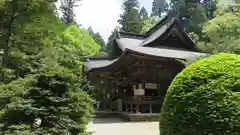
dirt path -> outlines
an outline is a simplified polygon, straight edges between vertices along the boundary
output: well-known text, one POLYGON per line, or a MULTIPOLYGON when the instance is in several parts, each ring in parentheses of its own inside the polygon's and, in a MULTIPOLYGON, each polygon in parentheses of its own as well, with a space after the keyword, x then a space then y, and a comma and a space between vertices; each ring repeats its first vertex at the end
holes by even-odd
POLYGON ((92 135, 159 135, 159 131, 158 122, 124 122, 119 119, 115 118, 98 118, 96 119, 88 125, 88 130, 90 131, 94 131, 96 132, 92 135))

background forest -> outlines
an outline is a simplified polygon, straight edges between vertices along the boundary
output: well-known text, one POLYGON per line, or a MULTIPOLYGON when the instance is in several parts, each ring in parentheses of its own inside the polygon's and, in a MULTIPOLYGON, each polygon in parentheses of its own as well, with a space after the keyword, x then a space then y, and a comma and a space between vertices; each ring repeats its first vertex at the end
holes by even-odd
POLYGON ((96 91, 84 78, 83 73, 83 64, 85 56, 102 56, 111 55, 113 44, 113 40, 117 31, 120 31, 143 34, 147 31, 167 14, 178 18, 185 30, 204 52, 221 52, 240 53, 239 39, 240 31, 240 14, 238 5, 218 6, 217 0, 180 0, 160 1, 154 0, 153 3, 152 13, 149 14, 145 8, 140 6, 138 0, 125 0, 123 4, 123 14, 120 15, 119 24, 113 31, 106 44, 105 43, 99 32, 94 32, 91 28, 85 29, 81 28, 81 25, 76 23, 75 16, 74 7, 78 5, 76 0, 63 0, 59 1, 55 0, 0 0, 0 47, 2 51, 0 82, 0 129, 3 135, 44 135, 49 134, 60 135, 64 135, 68 134, 73 135, 86 134, 85 127, 92 115, 96 91))

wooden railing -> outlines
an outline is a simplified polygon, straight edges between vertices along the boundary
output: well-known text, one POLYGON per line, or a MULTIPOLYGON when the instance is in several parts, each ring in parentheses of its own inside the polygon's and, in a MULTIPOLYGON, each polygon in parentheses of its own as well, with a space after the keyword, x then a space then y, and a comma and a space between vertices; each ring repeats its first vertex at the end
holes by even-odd
POLYGON ((159 100, 160 98, 160 96, 128 96, 130 97, 125 97, 124 99, 125 101, 134 100, 144 100, 142 101, 151 100, 159 100))

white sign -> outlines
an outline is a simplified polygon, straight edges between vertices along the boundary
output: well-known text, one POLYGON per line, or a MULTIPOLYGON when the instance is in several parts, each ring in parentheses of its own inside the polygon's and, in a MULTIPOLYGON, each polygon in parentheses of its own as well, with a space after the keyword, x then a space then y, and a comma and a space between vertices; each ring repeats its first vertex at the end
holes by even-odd
POLYGON ((138 89, 134 90, 134 95, 136 96, 140 96, 145 95, 145 90, 143 89, 138 89))
POLYGON ((145 86, 146 89, 157 89, 157 84, 153 83, 146 83, 145 86))

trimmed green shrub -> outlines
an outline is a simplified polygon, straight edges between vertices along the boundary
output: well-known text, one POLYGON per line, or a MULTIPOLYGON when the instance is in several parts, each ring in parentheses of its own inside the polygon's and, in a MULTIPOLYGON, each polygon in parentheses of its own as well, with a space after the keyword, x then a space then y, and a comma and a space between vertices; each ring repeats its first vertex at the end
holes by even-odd
POLYGON ((162 113, 160 118, 160 129, 161 135, 240 135, 240 55, 229 54, 225 54, 220 54, 214 55, 207 58, 203 59, 193 63, 189 66, 174 79, 167 92, 162 109, 162 113))

